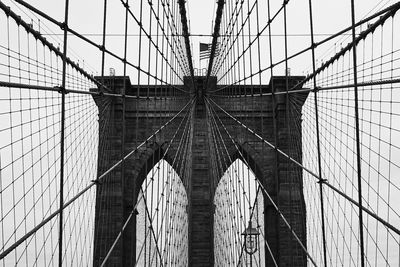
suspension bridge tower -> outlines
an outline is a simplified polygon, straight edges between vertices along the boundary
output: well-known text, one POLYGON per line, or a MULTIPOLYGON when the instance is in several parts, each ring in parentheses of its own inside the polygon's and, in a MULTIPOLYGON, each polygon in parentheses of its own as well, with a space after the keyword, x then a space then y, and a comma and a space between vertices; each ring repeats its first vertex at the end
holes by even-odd
MULTIPOLYGON (((272 251, 265 255, 265 266, 273 266, 272 254, 280 266, 306 266, 306 257, 290 231, 281 219, 272 203, 279 203, 280 211, 291 224, 293 230, 302 242, 306 245, 305 212, 302 185, 302 170, 277 153, 273 147, 267 148, 261 144, 259 139, 235 122, 230 113, 250 128, 262 130, 262 135, 268 140, 274 137, 274 128, 278 135, 279 148, 289 149, 284 140, 295 139, 301 146, 301 129, 289 129, 285 123, 273 125, 274 121, 283 121, 288 117, 286 101, 291 100, 278 94, 286 89, 286 81, 292 89, 303 77, 292 76, 287 80, 283 77, 273 77, 269 85, 239 85, 223 89, 221 93, 230 92, 231 98, 214 97, 210 92, 217 90, 221 87, 216 84, 216 77, 205 78, 201 76, 185 77, 184 84, 176 87, 191 93, 179 95, 169 90, 169 86, 144 86, 132 85, 126 76, 98 77, 111 91, 109 97, 94 97, 99 110, 100 128, 108 129, 108 136, 99 136, 99 147, 107 147, 108 153, 99 155, 99 172, 111 164, 118 162, 122 153, 129 151, 138 144, 144 144, 128 159, 123 162, 124 172, 118 167, 98 187, 96 201, 96 215, 94 249, 94 265, 100 264, 106 254, 105 250, 114 245, 115 247, 107 262, 111 266, 129 266, 136 263, 137 212, 132 213, 133 203, 137 202, 141 186, 147 174, 162 157, 168 161, 181 177, 186 177, 184 184, 188 200, 187 212, 188 220, 188 266, 214 266, 214 242, 213 230, 215 206, 213 197, 219 180, 234 160, 241 159, 249 166, 264 189, 264 230, 267 249, 272 251), (194 101, 190 123, 189 144, 186 155, 178 161, 171 158, 180 146, 173 136, 185 134, 183 130, 177 130, 180 126, 172 121, 163 133, 156 136, 155 141, 148 142, 147 137, 151 135, 160 123, 160 116, 148 114, 163 114, 163 121, 167 122, 189 101, 194 101), (146 104, 147 113, 139 112, 144 108, 139 100, 142 96, 158 92, 165 92, 162 101, 152 100, 146 104), (216 130, 224 141, 217 150, 210 145, 216 130), (126 126, 125 147, 126 151, 120 151, 122 125, 126 126), (224 162, 225 169, 213 170, 214 159, 224 162), (112 98, 113 93, 120 93, 126 87, 126 99, 112 98), (259 96, 257 100, 245 101, 257 88, 259 96), (119 243, 112 244, 122 227, 124 230, 119 243), (212 123, 212 113, 217 113, 221 121, 212 123), (233 143, 229 134, 237 132, 233 143), (126 114, 122 116, 123 105, 125 105, 126 114), (131 216, 128 225, 122 224, 131 216), (216 154, 224 150, 228 153, 216 154)), ((296 93, 291 95, 301 102, 306 99, 308 93, 296 93)), ((300 113, 295 116, 291 115, 290 120, 300 122, 300 113)), ((301 160, 301 154, 296 154, 296 160, 301 160)))

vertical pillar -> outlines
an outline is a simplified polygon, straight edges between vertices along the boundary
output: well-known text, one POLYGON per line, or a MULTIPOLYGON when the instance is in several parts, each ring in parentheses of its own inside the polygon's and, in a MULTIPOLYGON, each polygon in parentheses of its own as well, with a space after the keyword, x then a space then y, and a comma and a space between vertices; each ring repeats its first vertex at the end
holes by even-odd
MULTIPOLYGON (((278 160, 279 190, 276 197, 279 199, 279 209, 288 221, 293 230, 300 239, 304 246, 306 246, 306 229, 305 231, 306 217, 303 193, 303 180, 302 169, 279 154, 278 160)), ((288 123, 296 121, 301 125, 301 114, 290 111, 291 105, 285 105, 288 98, 285 94, 279 94, 276 98, 277 109, 276 109, 278 137, 278 147, 287 153, 297 161, 302 163, 302 156, 301 151, 293 146, 293 140, 297 141, 301 149, 302 136, 301 128, 289 127, 288 123), (286 120, 287 116, 287 112, 289 112, 290 122, 286 120)), ((278 264, 284 266, 307 266, 305 254, 298 242, 293 235, 291 231, 279 216, 277 230, 279 233, 278 249, 279 260, 278 264)), ((286 80, 284 76, 275 76, 273 84, 276 92, 286 92, 286 80)), ((291 96, 296 98, 300 102, 304 103, 308 94, 307 92, 292 94, 291 96)), ((288 87, 292 89, 302 77, 292 76, 288 80, 288 87)))
MULTIPOLYGON (((196 105, 193 123, 192 158, 192 166, 189 190, 189 266, 213 266, 213 259, 214 255, 213 246, 213 209, 212 186, 210 171, 208 136, 209 132, 206 117, 206 110, 203 98, 207 89, 205 87, 205 77, 196 77, 195 80, 196 105)), ((211 77, 209 83, 215 88, 216 81, 216 77, 211 77)))
MULTIPOLYGON (((136 197, 135 182, 140 174, 133 169, 136 158, 132 157, 126 161, 125 175, 128 179, 124 185, 121 173, 122 169, 120 165, 102 179, 96 183, 95 233, 94 236, 94 255, 93 266, 100 266, 111 247, 118 234, 133 208, 133 204, 136 197)), ((115 97, 102 96, 93 96, 99 111, 99 144, 98 167, 98 175, 101 175, 109 169, 114 164, 121 159, 121 150, 122 142, 120 132, 122 128, 122 99, 115 97)), ((129 266, 134 265, 136 258, 135 254, 136 252, 136 216, 133 216, 130 220, 128 225, 125 229, 123 236, 115 246, 106 262, 106 266, 129 266)), ((97 79, 102 80, 109 90, 108 93, 113 93, 120 94, 125 82, 127 87, 131 86, 130 81, 123 77, 97 77, 97 79)), ((96 88, 90 91, 98 91, 96 88)), ((126 143, 126 147, 131 146, 126 143)))

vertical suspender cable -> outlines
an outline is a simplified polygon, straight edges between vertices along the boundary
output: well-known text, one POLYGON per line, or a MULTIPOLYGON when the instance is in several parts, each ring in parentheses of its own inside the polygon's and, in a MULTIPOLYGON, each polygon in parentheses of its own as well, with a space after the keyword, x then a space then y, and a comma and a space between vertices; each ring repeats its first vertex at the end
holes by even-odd
MULTIPOLYGON (((270 0, 267 0, 268 12, 268 32, 269 48, 270 70, 270 84, 271 96, 272 108, 273 132, 275 148, 274 159, 274 172, 275 190, 277 206, 280 207, 279 198, 280 182, 278 166, 279 166, 279 153, 277 149, 278 145, 277 128, 277 105, 275 93, 275 88, 273 76, 273 71, 274 69, 272 51, 273 53, 272 46, 272 33, 271 24, 272 24, 270 8, 270 0)), ((280 236, 279 228, 280 220, 278 215, 275 220, 277 229, 277 244, 279 244, 280 236)), ((279 249, 277 249, 275 257, 279 262, 280 256, 279 249)))
POLYGON ((354 102, 355 100, 354 107, 355 116, 356 146, 357 166, 358 186, 358 197, 359 219, 359 232, 360 236, 359 238, 360 248, 361 266, 364 267, 365 265, 364 250, 363 221, 362 198, 362 188, 361 165, 361 160, 360 137, 359 121, 358 102, 358 96, 357 73, 357 50, 356 52, 357 44, 355 34, 355 13, 354 0, 351 0, 351 9, 352 31, 352 39, 353 61, 353 68, 354 90, 354 102))
MULTIPOLYGON (((322 173, 321 156, 320 141, 319 122, 318 103, 317 92, 317 88, 316 77, 313 78, 314 95, 315 121, 316 125, 317 145, 318 169, 319 182, 320 194, 321 216, 321 226, 323 246, 324 266, 326 267, 327 265, 326 241, 325 220, 323 189, 322 173)), ((314 35, 313 20, 312 5, 311 0, 309 0, 309 6, 310 28, 311 41, 312 63, 313 73, 317 72, 316 71, 315 56, 315 46, 314 35)))
POLYGON ((60 209, 59 216, 59 236, 58 240, 59 244, 59 261, 58 265, 61 267, 62 266, 63 250, 63 218, 64 194, 63 190, 64 182, 64 148, 65 144, 64 140, 65 136, 65 110, 66 78, 66 74, 67 46, 68 21, 69 9, 69 0, 65 0, 65 16, 63 26, 64 35, 63 44, 63 67, 62 74, 61 97, 61 123, 60 146, 60 198, 59 205, 60 209))
MULTIPOLYGON (((104 0, 104 4, 103 13, 104 11, 103 18, 103 26, 102 43, 101 49, 102 53, 102 58, 101 73, 101 77, 104 77, 105 59, 105 46, 106 26, 107 8, 107 0, 104 0)), ((102 87, 99 89, 102 90, 102 87)))
MULTIPOLYGON (((286 91, 285 100, 286 101, 285 108, 286 132, 288 141, 289 143, 291 132, 289 113, 290 111, 289 103, 290 99, 289 98, 289 82, 288 78, 289 74, 288 69, 288 51, 287 28, 287 11, 286 6, 289 0, 284 0, 283 4, 283 8, 284 40, 284 44, 285 66, 285 87, 286 91)), ((290 224, 292 224, 293 217, 294 213, 292 211, 292 195, 293 185, 294 179, 289 179, 287 173, 285 179, 288 179, 290 183, 289 188, 289 199, 290 207, 289 216, 290 224)), ((293 252, 291 255, 291 264, 294 265, 293 252)), ((291 241, 288 249, 293 250, 293 245, 291 241)), ((291 168, 291 164, 287 167, 291 168)), ((292 235, 291 240, 292 242, 292 235)))
MULTIPOLYGON (((122 159, 121 166, 121 179, 122 203, 123 213, 125 213, 124 198, 125 200, 125 165, 126 165, 124 157, 125 153, 125 146, 126 124, 126 87, 127 79, 126 75, 127 63, 126 65, 127 59, 127 43, 128 21, 128 13, 129 5, 128 0, 126 0, 125 5, 125 19, 124 40, 124 44, 123 79, 123 86, 121 94, 122 108, 122 119, 121 124, 122 122, 121 141, 121 145, 120 154, 122 159)), ((126 255, 122 255, 123 259, 123 264, 128 264, 132 261, 128 260, 125 263, 124 259, 128 256, 126 255)), ((124 236, 121 236, 121 242, 123 246, 124 240, 124 236)), ((134 240, 133 243, 137 243, 134 240)), ((104 72, 104 67, 102 69, 104 72)), ((137 253, 135 251, 133 254, 137 253)), ((136 249, 136 246, 133 247, 136 249)), ((104 27, 105 30, 105 24, 104 27)), ((106 18, 106 13, 105 16, 106 18)), ((104 60, 103 63, 104 65, 104 60)))

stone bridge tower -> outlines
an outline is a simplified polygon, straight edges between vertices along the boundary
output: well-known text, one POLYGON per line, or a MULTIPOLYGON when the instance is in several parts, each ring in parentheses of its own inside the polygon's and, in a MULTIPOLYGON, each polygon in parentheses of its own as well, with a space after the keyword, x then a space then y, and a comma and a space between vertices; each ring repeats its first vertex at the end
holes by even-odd
MULTIPOLYGON (((236 146, 232 144, 227 134, 223 134, 230 155, 221 160, 226 163, 225 170, 219 170, 219 177, 212 177, 210 157, 216 151, 210 151, 211 134, 204 97, 208 93, 205 87, 205 77, 195 77, 194 86, 192 80, 186 77, 184 85, 176 86, 191 93, 179 93, 168 86, 144 86, 132 85, 127 77, 114 76, 110 77, 98 77, 107 85, 109 96, 94 97, 99 110, 99 147, 108 153, 99 154, 99 173, 102 173, 145 140, 186 105, 191 98, 195 98, 196 104, 193 112, 191 140, 187 155, 181 155, 185 160, 171 160, 179 144, 174 141, 166 153, 166 144, 171 138, 178 126, 175 121, 171 122, 164 132, 155 136, 155 141, 146 143, 124 162, 124 174, 121 176, 121 168, 117 167, 97 186, 94 251, 94 266, 99 265, 121 229, 123 223, 130 214, 139 193, 139 189, 147 174, 165 153, 165 158, 177 172, 180 177, 186 177, 184 184, 188 198, 188 244, 189 266, 213 266, 213 215, 214 211, 213 198, 217 185, 214 181, 220 179, 226 170, 235 159, 244 159, 275 201, 279 201, 281 211, 292 223, 292 228, 306 245, 306 232, 305 225, 306 217, 302 186, 302 171, 279 155, 276 161, 276 151, 263 145, 260 140, 244 129, 237 131, 239 125, 222 111, 216 111, 229 132, 235 133, 236 146), (122 88, 126 88, 125 109, 125 147, 121 148, 122 140, 121 135, 123 120, 122 98, 114 98, 111 93, 121 93, 122 88), (146 100, 138 99, 138 96, 158 96, 146 100), (275 174, 282 178, 277 180, 275 174)), ((286 95, 276 95, 275 101, 272 101, 271 84, 276 92, 286 91, 286 77, 273 77, 269 85, 246 86, 240 85, 221 90, 221 94, 228 94, 246 95, 246 97, 211 97, 216 104, 271 142, 274 140, 273 113, 276 117, 278 142, 278 147, 287 152, 290 148, 287 140, 297 140, 301 146, 301 129, 289 130, 285 121, 287 114, 286 95), (254 92, 261 93, 257 98, 251 96, 254 92)), ((264 234, 279 266, 306 266, 306 258, 302 250, 267 198, 264 196, 264 234)), ((136 218, 134 214, 107 263, 111 266, 133 266, 136 258, 136 218)), ((289 88, 294 86, 303 77, 291 76, 289 80, 289 88)), ((209 90, 217 88, 216 77, 210 77, 209 90)), ((295 93, 297 101, 304 102, 308 94, 295 93)), ((291 120, 301 121, 301 110, 289 114, 298 114, 291 120)), ((266 254, 266 266, 274 266, 271 257, 266 254)), ((301 155, 297 154, 295 158, 301 162, 301 155)), ((182 135, 184 131, 178 131, 177 135, 182 135)))

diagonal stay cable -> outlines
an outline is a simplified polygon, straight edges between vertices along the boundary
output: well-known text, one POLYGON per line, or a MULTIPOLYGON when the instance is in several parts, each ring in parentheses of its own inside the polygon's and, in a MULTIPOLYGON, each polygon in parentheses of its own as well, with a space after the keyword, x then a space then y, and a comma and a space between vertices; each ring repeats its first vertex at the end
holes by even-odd
MULTIPOLYGON (((211 99, 209 100, 217 107, 230 118, 243 127, 252 134, 266 144, 272 148, 277 150, 281 155, 290 161, 294 163, 308 173, 318 179, 318 181, 323 183, 327 185, 327 186, 353 204, 358 206, 359 203, 332 185, 326 180, 321 177, 321 181, 318 175, 308 168, 304 166, 299 162, 283 151, 275 146, 271 143, 266 140, 254 131, 226 111, 211 99)), ((361 206, 362 210, 394 232, 398 235, 400 235, 400 230, 391 224, 380 217, 375 213, 363 206, 361 206)))
MULTIPOLYGON (((97 178, 97 179, 92 181, 92 183, 78 193, 72 198, 67 202, 64 203, 63 210, 73 203, 81 196, 85 193, 93 186, 97 184, 106 176, 112 171, 119 166, 122 162, 130 157, 140 148, 145 145, 148 141, 152 139, 174 120, 194 101, 193 97, 183 108, 168 121, 158 129, 144 141, 135 148, 112 166, 97 178)), ((4 258, 27 239, 35 233, 50 221, 56 216, 58 215, 61 209, 58 209, 50 215, 30 231, 28 232, 8 248, 3 251, 0 255, 0 259, 4 258)))

